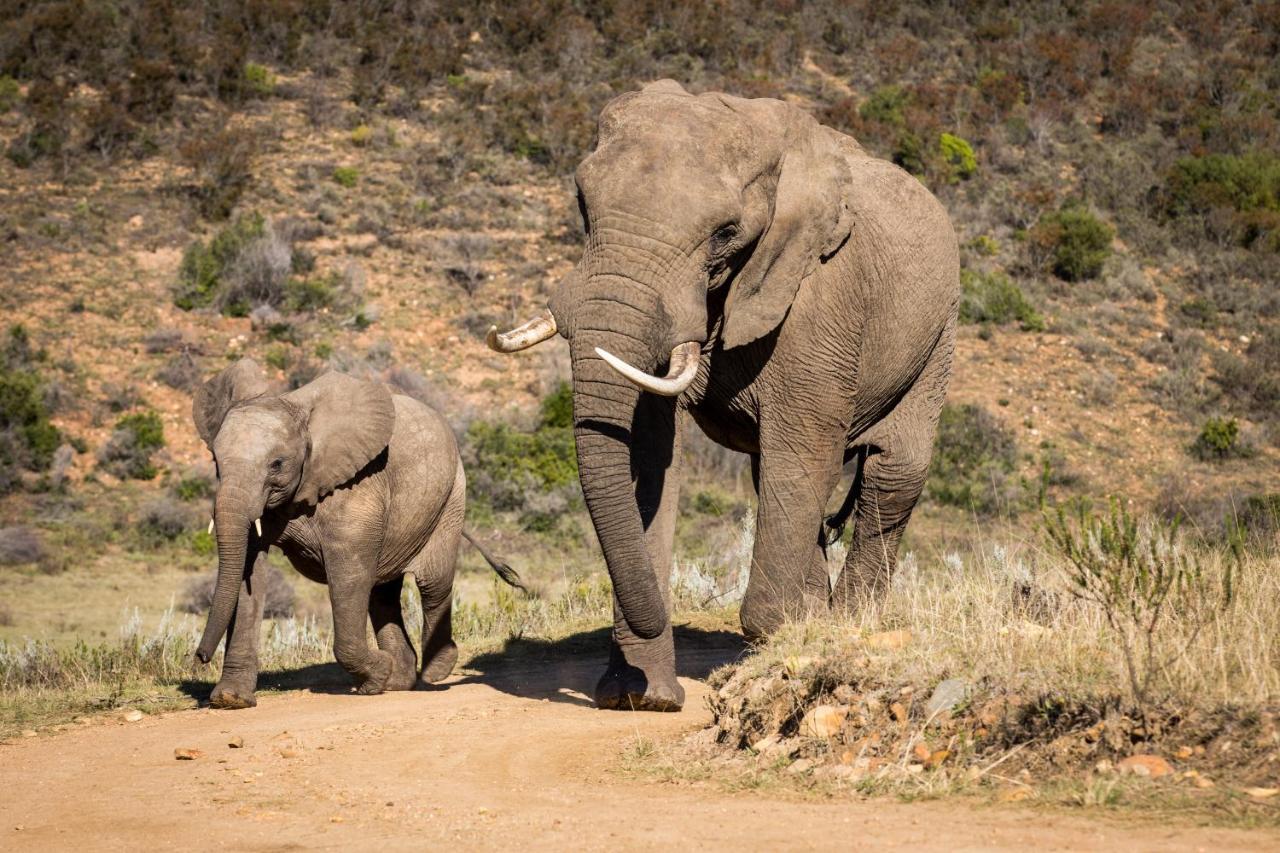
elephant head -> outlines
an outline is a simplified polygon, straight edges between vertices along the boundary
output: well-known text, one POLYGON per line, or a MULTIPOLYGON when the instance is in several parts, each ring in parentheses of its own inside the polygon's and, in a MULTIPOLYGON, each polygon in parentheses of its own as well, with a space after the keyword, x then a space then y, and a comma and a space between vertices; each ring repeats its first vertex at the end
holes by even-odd
POLYGON ((547 312, 509 333, 490 329, 489 346, 504 353, 523 349, 559 333, 570 341, 574 392, 575 432, 583 493, 600 541, 624 618, 635 635, 650 639, 665 629, 667 615, 644 544, 643 522, 634 487, 629 438, 641 392, 676 397, 694 382, 703 346, 714 337, 724 349, 743 346, 769 335, 783 320, 802 280, 846 242, 850 227, 844 192, 851 177, 837 135, 794 106, 772 99, 744 99, 718 94, 690 95, 674 81, 663 80, 609 102, 600 115, 597 147, 580 165, 575 174, 586 242, 582 261, 552 293, 547 312))
POLYGON ((261 517, 265 512, 296 504, 303 510, 357 475, 389 445, 394 419, 393 403, 386 386, 331 372, 286 395, 272 393, 257 363, 243 358, 200 387, 194 395, 193 416, 199 434, 213 454, 219 478, 213 511, 220 565, 210 614, 196 654, 203 663, 210 660, 235 611, 240 585, 252 562, 249 550, 251 528, 257 528, 254 553, 267 547, 261 536, 261 517))

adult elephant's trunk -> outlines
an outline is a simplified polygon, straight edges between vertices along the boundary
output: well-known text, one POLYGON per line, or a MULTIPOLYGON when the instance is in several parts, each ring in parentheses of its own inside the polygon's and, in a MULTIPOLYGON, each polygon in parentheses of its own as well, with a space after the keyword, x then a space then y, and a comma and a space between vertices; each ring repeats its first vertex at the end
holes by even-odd
MULTIPOLYGON (((575 439, 583 495, 604 554, 617 600, 629 628, 640 638, 651 639, 661 634, 667 625, 666 603, 657 583, 654 567, 650 565, 636 492, 631 451, 631 433, 640 391, 596 354, 597 347, 615 353, 633 363, 643 363, 648 355, 637 352, 638 342, 621 334, 589 326, 593 318, 584 310, 571 347, 574 394, 575 439)), ((585 300, 582 309, 590 307, 585 300)))
POLYGON ((234 614, 245 572, 250 527, 259 519, 263 509, 263 499, 246 491, 223 484, 219 489, 215 503, 215 523, 219 560, 219 566, 213 599, 205 629, 196 652, 196 657, 205 664, 212 658, 234 614))

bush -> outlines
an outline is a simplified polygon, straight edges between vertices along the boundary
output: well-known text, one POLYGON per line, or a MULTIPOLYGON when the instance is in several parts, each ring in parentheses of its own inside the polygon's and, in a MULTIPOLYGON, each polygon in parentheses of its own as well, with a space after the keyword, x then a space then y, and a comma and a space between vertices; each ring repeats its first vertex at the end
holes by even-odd
POLYGON ((212 497, 215 491, 214 483, 209 477, 199 474, 188 474, 180 479, 174 486, 174 493, 179 500, 188 501, 212 497))
POLYGON ((939 147, 942 159, 950 167, 952 176, 950 181, 961 180, 967 180, 977 173, 977 164, 975 155, 971 145, 965 140, 957 136, 943 132, 940 137, 939 147))
MULTIPOLYGON (((265 582, 264 618, 286 618, 293 615, 296 602, 296 594, 283 573, 275 566, 268 562, 263 579, 259 579, 255 573, 254 582, 265 582)), ((187 584, 180 597, 179 606, 185 612, 197 614, 206 613, 212 604, 217 577, 216 572, 208 576, 194 579, 187 584)))
POLYGON ((9 329, 4 348, 0 356, 0 495, 8 492, 19 483, 21 470, 47 471, 62 440, 62 434, 50 423, 47 388, 34 366, 37 356, 32 352, 26 331, 20 324, 9 329))
POLYGON ((0 565, 15 565, 39 562, 44 556, 45 550, 38 534, 30 528, 21 526, 0 527, 0 565))
POLYGON ((167 498, 158 498, 146 503, 141 510, 138 525, 138 532, 145 543, 152 546, 174 541, 183 535, 191 525, 192 513, 188 508, 167 498))
POLYGON ((109 473, 122 479, 130 478, 148 480, 156 476, 157 470, 150 462, 154 452, 164 447, 163 425, 158 414, 153 411, 146 411, 127 415, 120 418, 110 439, 98 452, 98 465, 109 473))
POLYGON ((20 87, 17 81, 12 77, 8 75, 0 75, 0 113, 8 112, 16 107, 20 101, 21 95, 20 87))
POLYGON ((1015 511, 1020 508, 1023 490, 1013 476, 1017 457, 1015 438, 984 409, 972 404, 958 406, 946 405, 941 414, 933 458, 926 489, 927 495, 943 504, 959 507, 983 515, 993 515, 1003 511, 1015 511))
POLYGON ((1206 228, 1222 231, 1222 226, 1214 223, 1227 223, 1223 235, 1247 247, 1260 243, 1273 250, 1280 250, 1280 156, 1270 151, 1258 151, 1243 155, 1210 154, 1179 159, 1169 171, 1165 189, 1165 212, 1172 217, 1184 217, 1195 214, 1207 215, 1206 228), (1226 215, 1213 216, 1216 211, 1226 215))
POLYGON ((1213 356, 1214 370, 1213 379, 1221 388, 1226 397, 1257 418, 1273 420, 1280 417, 1280 330, 1273 329, 1257 333, 1251 338, 1243 358, 1229 352, 1215 352, 1213 356))
POLYGON ((223 278, 250 244, 264 236, 267 223, 259 213, 239 217, 220 231, 207 244, 198 240, 192 243, 184 253, 174 291, 174 302, 177 307, 187 310, 213 305, 218 297, 223 278))
POLYGON ((1041 217, 1031 235, 1034 242, 1049 253, 1052 272, 1062 280, 1074 282, 1097 277, 1110 254, 1114 230, 1080 205, 1066 205, 1061 210, 1041 217))
POLYGON ((549 530, 555 526, 555 519, 580 501, 577 485, 577 465, 572 427, 572 392, 568 383, 562 383, 542 402, 540 424, 532 431, 523 431, 505 423, 482 420, 473 421, 467 428, 464 445, 464 461, 474 496, 497 511, 518 511, 522 513, 521 523, 526 529, 549 530))
POLYGON ((1026 298, 1019 286, 1006 275, 998 272, 983 273, 970 269, 961 269, 962 295, 959 310, 959 319, 965 323, 986 323, 1005 324, 1016 320, 1024 331, 1044 331, 1046 327, 1044 318, 1026 298))
POLYGON ((276 83, 275 75, 266 67, 252 62, 244 64, 243 77, 246 89, 251 93, 258 96, 267 96, 273 93, 276 83))
POLYGON ((350 189, 355 187, 358 183, 359 173, 357 169, 353 167, 338 167, 333 170, 332 176, 333 180, 342 187, 350 189))
POLYGON ((1252 455, 1252 449, 1240 440, 1238 421, 1233 418, 1208 418, 1201 432, 1189 450, 1194 457, 1202 461, 1215 461, 1252 455))
POLYGON ((197 178, 197 183, 191 190, 200 214, 211 220, 222 220, 229 216, 253 177, 252 170, 259 142, 250 129, 232 126, 229 116, 223 115, 215 119, 209 126, 194 132, 180 148, 180 153, 197 178))

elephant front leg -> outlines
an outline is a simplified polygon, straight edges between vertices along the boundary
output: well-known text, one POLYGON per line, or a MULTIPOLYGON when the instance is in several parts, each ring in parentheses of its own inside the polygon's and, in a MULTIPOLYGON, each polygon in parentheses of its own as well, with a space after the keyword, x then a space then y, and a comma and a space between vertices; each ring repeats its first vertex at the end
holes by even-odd
POLYGON ((223 709, 242 709, 256 706, 255 692, 259 667, 258 654, 265 595, 267 563, 265 552, 257 556, 242 582, 236 608, 229 627, 221 676, 210 696, 210 706, 223 709))
MULTIPOLYGON (((685 414, 676 410, 673 400, 645 395, 637 409, 633 455, 641 460, 667 459, 669 464, 641 470, 636 483, 636 494, 645 528, 646 549, 668 612, 670 608, 670 578, 680 483, 681 436, 685 414)), ((677 678, 673 635, 671 621, 660 635, 652 639, 642 639, 630 631, 615 594, 614 601, 614 623, 608 668, 595 688, 595 701, 600 708, 624 710, 679 711, 683 707, 685 692, 677 678)))
POLYGON ((392 674, 385 688, 387 690, 411 690, 416 682, 416 655, 409 639, 403 620, 401 600, 404 579, 399 577, 393 581, 375 586, 372 591, 369 611, 378 648, 392 656, 393 666, 392 674))
POLYGON ((366 638, 374 573, 372 566, 365 568, 357 561, 353 566, 344 564, 327 567, 334 624, 334 651, 337 661, 354 679, 358 693, 366 695, 382 693, 387 687, 395 668, 393 655, 380 649, 371 649, 366 638))

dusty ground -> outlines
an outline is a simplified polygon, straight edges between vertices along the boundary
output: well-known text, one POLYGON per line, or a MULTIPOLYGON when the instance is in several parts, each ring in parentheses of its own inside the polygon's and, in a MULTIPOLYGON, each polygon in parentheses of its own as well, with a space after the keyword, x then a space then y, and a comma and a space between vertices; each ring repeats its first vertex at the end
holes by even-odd
MULTIPOLYGON (((963 802, 805 801, 762 793, 727 794, 709 788, 644 782, 618 771, 625 753, 640 743, 672 739, 707 723, 706 686, 694 677, 684 679, 690 701, 678 715, 632 715, 597 711, 584 695, 603 662, 602 655, 581 653, 579 642, 550 648, 540 660, 481 658, 442 691, 366 697, 343 695, 331 667, 315 668, 313 683, 333 686, 263 697, 258 708, 242 712, 186 711, 127 723, 119 719, 90 723, 56 735, 12 741, 0 748, 0 846, 7 850, 223 848, 251 850, 320 849, 418 849, 437 842, 456 848, 592 849, 1058 849, 1258 850, 1280 844, 1279 834, 1068 816, 1015 808, 976 807, 963 802), (196 748, 204 754, 192 761, 175 761, 174 748, 196 748), (243 748, 229 748, 231 738, 243 738, 243 748)), ((681 656, 681 671, 696 677, 736 653, 722 644, 681 656)))

